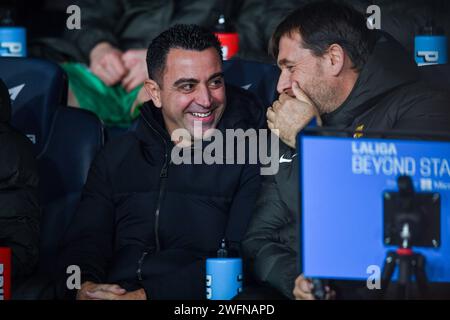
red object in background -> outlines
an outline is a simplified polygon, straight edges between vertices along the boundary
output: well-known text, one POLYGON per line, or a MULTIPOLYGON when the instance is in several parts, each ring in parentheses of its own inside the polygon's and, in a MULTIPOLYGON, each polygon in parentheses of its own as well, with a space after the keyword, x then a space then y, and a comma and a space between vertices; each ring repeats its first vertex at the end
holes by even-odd
POLYGON ((222 55, 224 60, 229 60, 238 52, 239 48, 239 37, 238 33, 233 25, 230 21, 226 15, 226 0, 222 0, 220 3, 220 13, 218 17, 216 25, 214 27, 214 33, 220 41, 222 48, 222 55))
POLYGON ((11 298, 11 248, 0 247, 0 300, 10 300, 11 298))
POLYGON ((413 249, 407 248, 398 248, 397 250, 397 254, 401 256, 410 256, 414 254, 412 250, 413 249))
POLYGON ((238 52, 239 48, 239 37, 237 32, 217 32, 215 33, 219 40, 222 46, 222 51, 224 60, 228 60, 231 58, 238 52))

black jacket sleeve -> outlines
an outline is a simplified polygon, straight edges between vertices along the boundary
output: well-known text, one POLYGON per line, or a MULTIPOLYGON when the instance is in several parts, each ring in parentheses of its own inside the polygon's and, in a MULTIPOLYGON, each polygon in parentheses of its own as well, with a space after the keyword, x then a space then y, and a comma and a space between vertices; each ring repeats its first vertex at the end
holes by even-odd
POLYGON ((39 233, 40 209, 38 204, 37 195, 38 177, 37 168, 30 141, 25 137, 15 132, 2 133, 0 127, 0 146, 1 150, 0 157, 0 246, 9 247, 12 249, 12 272, 13 278, 24 276, 31 273, 36 265, 38 260, 39 244, 39 233))
POLYGON ((114 210, 113 203, 111 199, 111 184, 109 181, 108 167, 104 155, 100 152, 90 169, 87 181, 83 190, 80 203, 66 233, 63 244, 59 260, 60 284, 58 295, 62 294, 65 297, 70 297, 72 294, 67 291, 65 286, 67 277, 66 272, 67 267, 71 265, 76 265, 80 267, 81 273, 81 283, 88 281, 102 283, 106 280, 107 272, 107 268, 112 258, 113 250, 113 241, 115 226, 114 210))
POLYGON ((272 287, 276 289, 288 298, 293 298, 292 292, 295 280, 298 275, 297 247, 297 235, 296 231, 297 207, 298 201, 285 201, 294 197, 298 189, 297 161, 293 161, 289 168, 280 167, 280 171, 277 176, 264 176, 262 184, 262 188, 256 203, 256 209, 242 244, 245 260, 257 281, 264 285, 272 287), (278 181, 282 181, 282 187, 278 181))

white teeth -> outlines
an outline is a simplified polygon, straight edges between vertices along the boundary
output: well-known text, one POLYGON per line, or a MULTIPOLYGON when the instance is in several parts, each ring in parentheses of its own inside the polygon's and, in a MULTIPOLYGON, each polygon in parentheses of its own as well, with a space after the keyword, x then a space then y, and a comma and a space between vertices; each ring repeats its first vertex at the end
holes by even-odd
POLYGON ((206 113, 192 113, 193 116, 203 118, 210 116, 212 112, 210 111, 206 113))

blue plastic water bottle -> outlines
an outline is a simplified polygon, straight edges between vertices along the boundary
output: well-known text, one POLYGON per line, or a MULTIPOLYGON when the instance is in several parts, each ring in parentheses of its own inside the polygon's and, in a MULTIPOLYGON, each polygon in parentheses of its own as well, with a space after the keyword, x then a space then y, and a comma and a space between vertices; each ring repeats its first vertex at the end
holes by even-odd
POLYGON ((432 65, 437 64, 446 64, 448 60, 447 38, 442 28, 436 28, 433 22, 428 22, 425 27, 421 28, 418 35, 416 35, 415 40, 415 60, 418 66, 432 65))
POLYGON ((217 254, 217 258, 208 258, 206 261, 206 298, 209 300, 230 300, 242 291, 243 280, 242 259, 240 258, 229 258, 225 240, 223 240, 217 254))
POLYGON ((0 57, 26 57, 27 53, 26 36, 26 31, 25 27, 15 26, 12 10, 13 9, 7 8, 0 11, 0 57))

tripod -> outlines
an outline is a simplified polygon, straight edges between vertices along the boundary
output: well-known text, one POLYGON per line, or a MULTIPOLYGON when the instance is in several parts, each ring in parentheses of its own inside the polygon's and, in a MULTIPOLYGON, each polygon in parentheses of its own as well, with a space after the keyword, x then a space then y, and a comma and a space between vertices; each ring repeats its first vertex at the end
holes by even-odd
POLYGON ((418 253, 413 252, 412 248, 400 248, 395 251, 388 251, 383 268, 382 279, 382 287, 385 293, 391 282, 391 279, 397 265, 399 270, 397 294, 397 299, 401 299, 405 300, 409 298, 410 289, 413 275, 415 277, 421 297, 425 297, 427 290, 427 279, 425 271, 425 257, 418 253))
POLYGON ((413 277, 414 276, 418 286, 420 296, 425 297, 427 290, 427 278, 425 270, 425 257, 421 254, 413 251, 412 247, 417 246, 428 247, 437 246, 440 238, 439 233, 439 223, 436 222, 439 217, 439 198, 432 194, 419 194, 415 193, 412 181, 409 176, 400 176, 398 179, 398 193, 385 194, 385 200, 384 204, 385 212, 385 244, 394 245, 398 246, 397 251, 389 251, 386 256, 383 269, 381 281, 383 293, 385 293, 390 284, 394 272, 397 266, 399 272, 397 294, 397 299, 408 299, 413 277))

